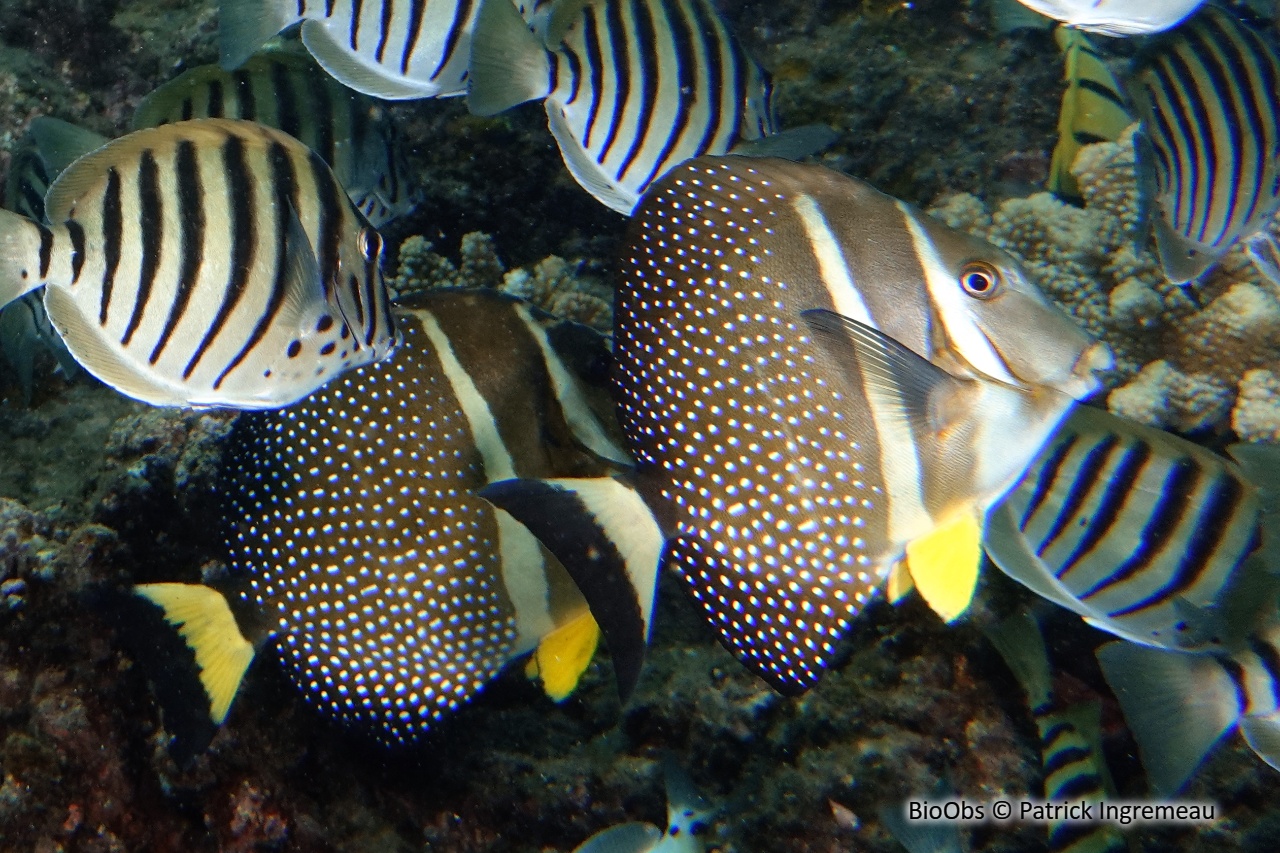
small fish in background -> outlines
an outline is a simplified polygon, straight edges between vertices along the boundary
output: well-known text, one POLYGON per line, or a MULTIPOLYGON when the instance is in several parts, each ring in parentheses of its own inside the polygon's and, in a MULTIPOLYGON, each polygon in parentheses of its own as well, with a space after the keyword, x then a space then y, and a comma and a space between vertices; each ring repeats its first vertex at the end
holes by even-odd
POLYGON ((382 239, 355 208, 320 157, 290 136, 255 123, 206 118, 133 132, 74 160, 53 182, 45 199, 46 224, 0 210, 0 306, 44 285, 44 306, 56 330, 78 363, 94 376, 130 397, 158 406, 270 408, 297 401, 343 370, 382 359, 399 341, 381 268, 382 239))
POLYGON ((597 833, 574 849, 573 853, 704 853, 706 846, 704 838, 717 811, 697 791, 687 773, 669 760, 665 765, 664 772, 668 806, 668 819, 665 829, 646 822, 631 822, 617 825, 597 833))
MULTIPOLYGON (((1049 656, 1038 621, 1029 611, 1022 609, 1013 615, 985 628, 985 633, 1002 657, 1027 695, 1029 707, 1039 732, 1043 774, 1043 798, 1048 801, 1114 799, 1117 793, 1106 763, 1101 741, 1101 705, 1097 702, 1085 702, 1063 707, 1054 694, 1049 656)), ((1129 849, 1124 836, 1114 824, 1089 824, 1077 821, 1051 821, 1048 825, 1048 850, 1052 853, 1071 851, 1094 853, 1120 853, 1129 849)))
MULTIPOLYGON (((77 375, 79 367, 48 319, 40 293, 26 293, 0 310, 0 351, 17 375, 25 404, 30 405, 34 391, 37 348, 47 349, 54 357, 59 371, 69 379, 77 375)), ((44 220, 44 196, 53 178, 33 142, 19 148, 11 160, 3 199, 5 208, 36 221, 44 220)))
POLYGON ((544 99, 550 129, 572 176, 602 204, 628 215, 650 184, 680 162, 704 154, 746 153, 800 158, 829 144, 834 135, 828 128, 805 127, 781 133, 773 112, 771 79, 743 50, 709 0, 561 0, 524 6, 528 24, 510 0, 482 0, 472 47, 472 68, 467 102, 473 114, 491 116, 529 100, 544 99))
MULTIPOLYGON (((443 290, 420 296, 397 310, 406 341, 395 358, 351 372, 290 408, 241 416, 226 447, 220 488, 231 575, 242 587, 232 595, 198 584, 148 584, 137 587, 138 600, 158 607, 184 640, 186 669, 200 672, 197 708, 164 707, 176 757, 198 753, 224 718, 256 648, 272 641, 290 677, 309 702, 328 717, 388 745, 415 743, 434 724, 475 694, 514 658, 531 651, 546 694, 558 701, 570 695, 595 651, 599 631, 573 581, 520 524, 474 495, 487 482, 517 476, 598 476, 630 461, 610 432, 603 393, 599 405, 569 366, 584 346, 583 327, 547 319, 520 301, 490 293, 443 290)), ((599 336, 588 337, 603 352, 599 336)))
POLYGON ((647 623, 601 616, 642 611, 659 560, 682 575, 728 649, 778 691, 795 695, 815 684, 851 619, 870 601, 909 542, 930 538, 920 557, 945 563, 936 575, 971 590, 981 558, 978 536, 985 508, 1013 484, 1075 400, 1098 388, 1094 370, 1110 365, 1110 356, 1030 284, 1012 257, 838 172, 780 159, 702 157, 676 168, 652 188, 634 217, 624 245, 615 313, 614 396, 636 468, 632 475, 600 480, 497 483, 481 493, 528 525, 572 573, 597 614, 614 658, 643 655, 647 623), (636 590, 627 600, 619 575, 628 577, 636 590))
POLYGON ((1072 27, 1109 36, 1131 36, 1152 34, 1175 27, 1203 4, 1206 0, 1019 0, 1022 4, 1038 13, 1052 18, 1072 27))
POLYGON ((1158 796, 1172 796, 1182 789, 1218 742, 1238 727, 1251 749, 1270 766, 1280 771, 1280 621, 1275 618, 1274 598, 1272 623, 1249 636, 1241 646, 1230 653, 1180 653, 1119 641, 1100 647, 1096 654, 1104 675, 1121 706, 1129 728, 1137 742, 1150 787, 1158 796))
MULTIPOLYGON (((1267 530, 1275 530, 1275 520, 1266 512, 1280 469, 1280 453, 1273 448, 1232 446, 1233 461, 1166 432, 1140 425, 1096 408, 1079 406, 1064 421, 1007 496, 988 513, 982 544, 1001 571, 1046 599, 1081 615, 1090 625, 1132 642, 1177 650, 1225 642, 1224 614, 1236 590, 1250 589, 1246 598, 1258 599, 1277 566, 1273 543, 1267 548, 1267 530)), ((1240 613, 1225 621, 1239 624, 1240 613)))
POLYGON ((1047 188, 1062 199, 1077 204, 1084 204, 1077 182, 1070 170, 1080 149, 1085 145, 1106 141, 1114 141, 1133 121, 1127 110, 1117 81, 1103 59, 1096 51, 1086 35, 1079 30, 1060 26, 1055 31, 1055 38, 1064 55, 1067 87, 1063 96, 1058 126, 1058 141, 1053 151, 1047 188))
POLYGON ((421 193, 413 184, 395 130, 383 107, 371 98, 348 89, 329 77, 304 51, 278 47, 251 56, 232 73, 213 65, 193 67, 144 97, 131 122, 134 130, 198 118, 223 118, 251 120, 282 130, 316 152, 329 166, 358 209, 376 229, 415 208, 421 193))
POLYGON ((1135 139, 1143 241, 1148 228, 1153 228, 1160 262, 1169 282, 1184 284, 1196 280, 1242 239, 1259 269, 1272 281, 1280 283, 1277 249, 1266 230, 1280 204, 1280 54, 1272 42, 1227 10, 1212 4, 1175 32, 1156 40, 1140 57, 1125 85, 1142 125, 1135 139))
POLYGON ((408 3, 391 0, 360 0, 338 3, 327 0, 223 0, 219 4, 220 66, 229 73, 240 67, 272 37, 301 22, 300 32, 304 46, 324 69, 341 84, 361 93, 389 101, 454 96, 465 94, 472 32, 477 8, 477 0, 420 0, 408 3))
MULTIPOLYGON (((903 804, 885 805, 879 809, 878 816, 885 827, 897 842, 910 853, 964 853, 968 848, 964 842, 959 823, 954 821, 944 822, 907 821, 903 804)), ((943 777, 927 798, 933 801, 943 801, 954 798, 955 792, 948 780, 943 777)))

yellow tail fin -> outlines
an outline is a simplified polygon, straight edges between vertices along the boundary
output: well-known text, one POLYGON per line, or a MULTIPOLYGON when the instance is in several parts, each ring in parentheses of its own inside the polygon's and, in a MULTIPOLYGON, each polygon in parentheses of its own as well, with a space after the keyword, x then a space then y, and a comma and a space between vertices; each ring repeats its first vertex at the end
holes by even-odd
POLYGON ((914 584, 930 607, 945 621, 949 623, 960 617, 967 609, 975 592, 981 560, 981 520, 974 514, 966 513, 907 545, 906 560, 914 584))
POLYGON ((526 667, 526 675, 531 678, 540 676, 545 693, 555 702, 561 702, 573 693, 583 673, 591 661, 599 641, 600 633, 597 623, 589 611, 585 609, 582 613, 543 637, 526 667))

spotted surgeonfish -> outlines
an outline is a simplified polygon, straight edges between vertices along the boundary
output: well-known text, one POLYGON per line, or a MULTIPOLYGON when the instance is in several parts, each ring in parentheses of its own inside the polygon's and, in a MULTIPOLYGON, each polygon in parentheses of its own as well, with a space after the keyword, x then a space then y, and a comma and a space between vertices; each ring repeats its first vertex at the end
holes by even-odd
MULTIPOLYGON (((615 317, 615 398, 636 467, 633 477, 596 481, 495 484, 483 493, 532 527, 578 580, 589 600, 616 598, 618 572, 643 581, 661 560, 683 576, 728 648, 775 687, 796 694, 815 683, 846 626, 875 593, 904 548, 915 572, 968 602, 977 575, 981 515, 1020 475, 1075 399, 1096 389, 1095 369, 1109 365, 1110 355, 1032 287, 1010 256, 837 172, 780 159, 704 157, 680 166, 653 187, 634 216, 622 259, 615 317)), ((643 651, 644 625, 632 620, 632 639, 611 636, 621 620, 600 620, 616 659, 620 647, 643 651)))
POLYGON ((1280 206, 1280 52, 1271 40, 1222 7, 1210 5, 1182 27, 1156 41, 1143 53, 1126 85, 1142 127, 1135 140, 1143 225, 1153 226, 1160 262, 1169 281, 1182 284, 1196 280, 1239 241, 1244 240, 1260 270, 1280 285, 1280 256, 1266 229, 1280 206))
POLYGON ((221 0, 219 34, 222 67, 229 72, 239 67, 270 38, 301 21, 301 40, 320 65, 340 83, 361 93, 389 100, 401 100, 462 95, 466 90, 471 38, 479 0, 415 0, 406 3, 395 0, 221 0))
POLYGON ((532 23, 532 32, 510 0, 483 0, 476 27, 468 102, 472 112, 489 116, 529 100, 544 98, 549 126, 569 170, 579 184, 609 208, 628 215, 647 186, 678 163, 701 154, 750 153, 799 157, 825 146, 832 136, 828 128, 798 128, 779 135, 772 105, 772 85, 768 74, 747 56, 709 0, 556 0, 550 3, 526 3, 521 7, 532 23))
POLYGON ((225 451, 222 487, 224 526, 233 577, 242 578, 243 590, 229 598, 252 617, 236 625, 222 593, 200 585, 152 584, 137 590, 181 629, 202 671, 207 721, 221 723, 258 644, 273 642, 293 682, 323 714, 388 744, 413 743, 435 722, 475 694, 513 658, 536 648, 533 664, 549 695, 559 700, 570 694, 596 646, 597 630, 584 600, 565 571, 521 525, 474 494, 486 483, 510 477, 595 476, 629 462, 608 416, 607 394, 578 379, 607 354, 597 336, 574 324, 550 321, 519 301, 484 292, 438 291, 396 309, 406 338, 395 358, 348 373, 291 408, 241 416, 225 451))
POLYGON ((336 178, 372 225, 378 228, 415 207, 419 193, 411 184, 405 159, 394 129, 382 106, 372 99, 344 87, 325 74, 305 52, 277 48, 257 53, 231 73, 213 65, 193 67, 146 96, 134 114, 132 126, 137 129, 197 118, 226 118, 250 120, 280 129, 315 151, 332 169, 336 178))
POLYGON ((386 357, 398 339, 381 270, 382 239, 354 207, 322 159, 292 137, 252 122, 206 118, 136 131, 75 160, 52 184, 44 201, 46 223, 0 211, 0 306, 43 285, 47 315, 76 360, 93 375, 125 394, 153 405, 266 408, 291 404, 346 369, 386 357))
POLYGON ((1233 461, 1168 433, 1139 425, 1095 408, 1081 406, 1071 413, 1007 496, 988 513, 982 544, 1000 570, 1045 598, 1078 613, 1093 626, 1133 642, 1172 649, 1188 649, 1212 641, 1223 628, 1215 611, 1238 589, 1254 589, 1251 574, 1264 578, 1274 572, 1275 549, 1264 547, 1265 532, 1276 524, 1265 509, 1273 500, 1280 457, 1273 448, 1237 445, 1229 449, 1241 457, 1233 461))

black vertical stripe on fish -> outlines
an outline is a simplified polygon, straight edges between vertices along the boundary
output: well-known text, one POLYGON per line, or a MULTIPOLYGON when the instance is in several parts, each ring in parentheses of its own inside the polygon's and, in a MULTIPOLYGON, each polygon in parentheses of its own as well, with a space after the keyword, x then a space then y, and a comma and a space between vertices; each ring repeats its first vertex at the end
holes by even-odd
MULTIPOLYGON (((325 9, 324 18, 330 18, 333 16, 336 4, 336 0, 325 0, 325 9)), ((299 17, 303 16, 303 3, 306 0, 300 0, 299 9, 299 17)))
POLYGON ((1119 440, 1116 435, 1110 435, 1096 444, 1085 456, 1075 474, 1071 487, 1050 529, 1037 545, 1036 554, 1040 556, 1053 545, 1077 513, 1084 500, 1091 493, 1119 440))
POLYGON ((733 105, 734 112, 738 116, 726 145, 731 150, 745 138, 742 122, 748 117, 743 107, 747 100, 748 76, 750 61, 738 40, 730 38, 728 42, 732 75, 731 78, 733 86, 729 103, 733 105))
POLYGON ((650 119, 660 81, 656 64, 659 48, 650 4, 645 2, 632 2, 630 6, 637 44, 636 58, 639 64, 638 76, 641 84, 638 103, 636 108, 637 126, 629 149, 615 174, 619 180, 623 179, 631 168, 648 139, 650 131, 655 127, 650 119))
POLYGON ((228 318, 242 297, 252 269, 257 252, 256 201, 254 182, 246 157, 245 145, 241 138, 232 133, 222 145, 222 166, 226 178, 231 236, 229 280, 218 309, 196 350, 183 371, 183 379, 189 379, 214 340, 221 332, 228 318))
POLYGON ((722 100, 720 96, 724 82, 724 74, 721 58, 714 35, 716 31, 716 22, 709 18, 700 0, 690 0, 689 8, 695 21, 694 31, 698 34, 706 64, 707 75, 706 98, 708 113, 702 137, 696 147, 697 151, 708 151, 722 120, 722 100))
POLYGON ((1114 617, 1121 617, 1173 599, 1195 584, 1209 563, 1244 495, 1240 482, 1234 477, 1219 475, 1214 481, 1205 499, 1195 525, 1195 534, 1184 551, 1174 574, 1166 583, 1143 599, 1110 614, 1114 617))
POLYGON ((1073 434, 1066 440, 1059 443, 1045 464, 1039 469, 1033 494, 1019 522, 1019 529, 1025 532, 1026 528, 1055 486, 1062 466, 1079 440, 1078 435, 1073 434))
MULTIPOLYGON (((275 193, 273 200, 275 212, 275 273, 267 303, 250 335, 234 358, 226 365, 213 383, 213 389, 219 388, 227 376, 241 364, 260 342, 274 322, 285 301, 290 270, 288 237, 293 220, 298 217, 298 187, 291 157, 279 142, 273 142, 269 149, 270 184, 275 193)), ((300 247, 293 247, 293 251, 299 251, 300 247)))
POLYGON ((217 80, 212 80, 209 85, 208 92, 208 117, 223 117, 225 112, 223 89, 221 81, 217 80))
POLYGON ((1098 825, 1082 821, 1065 821, 1051 825, 1048 834, 1048 850, 1052 853, 1071 850, 1076 842, 1087 841, 1087 846, 1081 848, 1081 853, 1107 853, 1114 850, 1129 850, 1122 840, 1116 842, 1109 838, 1093 839, 1088 837, 1099 831, 1098 825))
POLYGON ((106 325, 115 277, 121 256, 123 223, 122 219, 121 180, 118 170, 113 167, 109 170, 107 187, 104 195, 102 214, 102 232, 105 267, 103 275, 99 319, 101 325, 106 325))
MULTIPOLYGON (((1177 124, 1177 134, 1183 135, 1183 145, 1171 151, 1167 145, 1155 143, 1154 139, 1150 147, 1155 153, 1161 171, 1160 186, 1167 186, 1175 201, 1174 209, 1171 215, 1175 225, 1182 223, 1182 205, 1189 192, 1184 184, 1184 172, 1195 171, 1190 165, 1184 168, 1185 162, 1180 153, 1191 141, 1184 135, 1191 132, 1185 124, 1184 117, 1174 114, 1174 119, 1177 124)), ((1159 133, 1152 135, 1158 140, 1175 141, 1175 128, 1168 122, 1168 114, 1173 111, 1162 109, 1155 109, 1152 116, 1159 133)), ((1154 101, 1154 97, 1149 91, 1147 97, 1154 101)))
POLYGON ((381 0, 381 7, 379 36, 375 54, 376 60, 379 64, 383 63, 385 52, 390 36, 390 32, 394 10, 394 0, 381 0))
MULTIPOLYGON (((1070 746, 1047 750, 1051 752, 1043 762, 1043 772, 1046 777, 1051 776, 1074 763, 1088 761, 1092 756, 1092 751, 1076 746, 1070 746)), ((1071 730, 1079 735, 1073 726, 1071 730)))
POLYGON ((39 258, 39 277, 42 281, 47 278, 52 256, 53 240, 53 235, 51 231, 41 223, 36 222, 35 225, 39 232, 40 237, 39 258))
MULTIPOLYGON (((1119 94, 1109 86, 1089 78, 1082 77, 1075 83, 1082 89, 1090 92, 1110 102, 1123 110, 1128 110, 1127 106, 1119 94)), ((1086 48, 1085 51, 1092 54, 1095 58, 1099 58, 1096 54, 1086 48)))
POLYGON ((255 120, 257 116, 256 99, 253 90, 252 79, 246 70, 234 71, 234 76, 238 106, 238 118, 246 120, 255 120))
POLYGON ((341 239, 341 201, 338 197, 334 183, 328 176, 329 168, 313 150, 308 158, 312 181, 316 187, 320 208, 318 242, 316 249, 319 270, 326 298, 330 297, 339 283, 339 250, 341 239))
POLYGON ((1209 133, 1197 134, 1196 128, 1208 130, 1212 125, 1206 106, 1197 96, 1196 78, 1193 71, 1177 53, 1166 58, 1165 66, 1172 77, 1171 82, 1177 87, 1174 94, 1178 95, 1189 114, 1179 109, 1174 113, 1183 129, 1185 142, 1184 151, 1191 165, 1183 171, 1189 171, 1191 182, 1185 194, 1188 205, 1186 222, 1188 229, 1200 219, 1199 239, 1203 238, 1204 229, 1207 224, 1207 213, 1203 213, 1202 195, 1211 195, 1212 179, 1218 170, 1219 154, 1213 135, 1209 133), (1193 162, 1198 159, 1206 165, 1204 180, 1193 162))
MULTIPOLYGON (((1232 174, 1240 174, 1240 169, 1237 161, 1243 150, 1242 118, 1237 107, 1234 88, 1228 76, 1229 70, 1220 66, 1214 47, 1203 42, 1200 29, 1188 28, 1185 32, 1184 37, 1206 75, 1213 90, 1213 95, 1224 111, 1229 141, 1221 155, 1234 165, 1232 174)), ((1205 206, 1200 216, 1201 224, 1198 239, 1202 242, 1217 242, 1223 238, 1230 219, 1224 219, 1220 224, 1216 233, 1207 239, 1206 232, 1213 207, 1213 191, 1217 181, 1209 183, 1205 206)), ((1241 188, 1234 182, 1229 182, 1227 189, 1229 194, 1225 209, 1229 211, 1236 209, 1241 188)), ((1210 133, 1205 136, 1210 140, 1214 158, 1212 162, 1216 168, 1218 155, 1215 135, 1210 133)), ((1197 110, 1197 116, 1206 115, 1204 104, 1196 103, 1193 108, 1197 110)), ((1260 127, 1260 121, 1254 127, 1260 127)))
POLYGON ((1083 774, 1069 779, 1059 787, 1055 793, 1055 798, 1072 799, 1078 799, 1088 794, 1101 792, 1098 778, 1092 774, 1083 774))
MULTIPOLYGON (((354 275, 349 276, 348 286, 352 291, 355 296, 354 304, 355 312, 355 321, 354 326, 357 330, 365 325, 365 307, 367 294, 359 289, 354 275)), ((358 343, 361 337, 357 334, 354 339, 358 343)))
POLYGON ((85 230, 76 219, 69 219, 64 222, 64 226, 67 230, 72 244, 72 284, 77 283, 85 260, 85 230))
POLYGON ((150 363, 156 364, 184 315, 198 277, 205 251, 204 238, 205 223, 203 191, 194 143, 184 139, 177 146, 175 165, 175 178, 178 206, 180 272, 174 298, 160 336, 149 357, 150 363))
POLYGON ((1266 671, 1271 691, 1271 703, 1273 707, 1280 708, 1280 651, 1265 637, 1254 634, 1249 637, 1249 648, 1257 657, 1266 671))
MULTIPOLYGON (((328 164, 334 164, 336 160, 336 149, 334 131, 335 114, 331 91, 322 75, 315 73, 305 74, 307 89, 309 95, 308 102, 309 111, 314 114, 314 125, 316 129, 316 138, 312 147, 328 164)), ((358 146, 360 138, 352 134, 349 141, 358 146)), ((351 112, 359 110, 353 103, 351 112)), ((393 158, 388 156, 389 163, 393 158)))
POLYGON ((363 0, 352 0, 352 9, 350 14, 349 33, 349 46, 354 51, 358 50, 359 31, 362 17, 363 0))
POLYGON ((590 81, 591 101, 588 111, 588 117, 584 127, 583 147, 588 150, 592 147, 591 139, 599 117, 600 110, 603 105, 603 73, 605 64, 598 36, 595 8, 588 6, 584 11, 582 24, 587 66, 590 70, 590 81))
POLYGON ((645 177, 642 186, 648 185, 672 166, 669 162, 673 151, 687 130, 690 122, 692 107, 698 96, 698 62, 693 46, 693 34, 688 31, 689 21, 671 6, 673 0, 660 0, 663 15, 668 23, 676 65, 676 84, 681 95, 677 101, 677 111, 665 143, 645 177))
POLYGON ((424 7, 427 0, 411 0, 408 22, 408 29, 401 58, 400 73, 406 75, 420 36, 424 7))
POLYGON ((448 61, 456 51, 458 43, 462 36, 465 25, 470 15, 474 0, 458 0, 454 5, 454 17, 447 34, 438 64, 429 79, 435 81, 443 71, 448 61))
MULTIPOLYGON (((1042 746, 1046 748, 1061 737, 1064 733, 1075 731, 1075 726, 1071 723, 1065 720, 1059 720, 1042 733, 1041 740, 1042 746)), ((1034 713, 1040 713, 1040 709, 1032 709, 1034 713)))
POLYGON ((1077 597, 1085 601, 1112 586, 1126 581, 1143 571, 1164 548, 1178 527, 1187 506, 1186 496, 1192 492, 1199 477, 1196 467, 1192 460, 1184 457, 1172 465, 1162 484, 1161 496, 1140 535, 1137 548, 1122 565, 1105 578, 1101 579, 1077 597))
POLYGON ((565 101, 566 107, 576 102, 581 91, 582 77, 581 63, 575 52, 567 51, 561 54, 556 54, 556 61, 551 63, 553 75, 551 90, 556 91, 559 85, 560 59, 564 60, 568 66, 568 72, 570 76, 571 84, 569 97, 565 101))
MULTIPOLYGON (((604 142, 596 159, 598 164, 603 164, 608 157, 617 139, 631 97, 630 50, 630 41, 626 36, 620 10, 621 2, 608 3, 605 12, 605 28, 609 43, 609 49, 612 61, 614 88, 613 108, 609 112, 609 125, 604 142)), ((637 122, 643 122, 646 117, 638 115, 637 122)))
POLYGON ((183 98, 181 109, 181 120, 185 121, 191 119, 194 115, 194 105, 191 97, 183 98))
POLYGON ((277 116, 277 126, 286 133, 297 138, 300 134, 301 117, 299 111, 295 92, 291 83, 288 67, 279 63, 271 63, 271 81, 276 100, 277 116))
POLYGON ((1057 573, 1060 579, 1065 578, 1078 563, 1083 558, 1105 537, 1117 520, 1125 501, 1151 455, 1150 448, 1143 442, 1132 446, 1125 452, 1115 470, 1105 484, 1102 498, 1088 521, 1086 531, 1071 554, 1057 573))
POLYGON ((140 157, 138 175, 139 226, 141 243, 140 272, 138 286, 133 302, 133 309, 121 341, 122 346, 128 346, 141 321, 150 300, 151 293, 160 263, 163 244, 165 215, 159 182, 159 168, 152 150, 145 150, 140 157))
POLYGON ((1224 655, 1215 657, 1231 680, 1236 694, 1237 706, 1236 711, 1237 715, 1243 715, 1250 705, 1245 672, 1243 666, 1233 658, 1224 655))
POLYGON ((33 187, 29 183, 23 182, 20 187, 19 191, 26 206, 33 212, 43 212, 43 196, 33 187))

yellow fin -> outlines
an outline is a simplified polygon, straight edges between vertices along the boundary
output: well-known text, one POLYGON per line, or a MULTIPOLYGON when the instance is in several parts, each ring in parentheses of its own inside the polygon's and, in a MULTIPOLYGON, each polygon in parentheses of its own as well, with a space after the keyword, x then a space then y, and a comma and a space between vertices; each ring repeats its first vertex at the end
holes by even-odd
POLYGON ((1059 138, 1053 152, 1047 188, 1058 195, 1074 199, 1080 195, 1078 184, 1070 170, 1081 147, 1088 143, 1115 140, 1133 121, 1124 105, 1124 99, 1116 79, 1104 61, 1094 50, 1086 35, 1077 29, 1060 26, 1055 32, 1055 37, 1064 54, 1066 89, 1063 96, 1058 127, 1059 138))
POLYGON ((544 636, 526 667, 526 675, 531 678, 537 676, 541 678, 544 691, 555 702, 564 701, 576 688, 582 674, 590 663, 598 644, 600 633, 597 623, 589 611, 585 610, 581 614, 544 636))
POLYGON ((905 560, 899 560, 894 565, 890 572, 887 582, 886 592, 889 603, 895 605, 914 590, 915 586, 905 560))
POLYGON ((975 592, 981 558, 981 526, 978 518, 972 513, 964 513, 960 517, 941 526, 908 544, 906 550, 907 562, 914 584, 929 606, 945 621, 949 623, 960 617, 967 609, 975 592))
POLYGON ((242 635, 225 598, 215 590, 201 585, 173 583, 141 584, 134 591, 162 609, 166 621, 175 628, 195 655, 200 672, 200 680, 210 703, 210 717, 215 724, 222 725, 243 677, 254 656, 253 646, 242 635))

